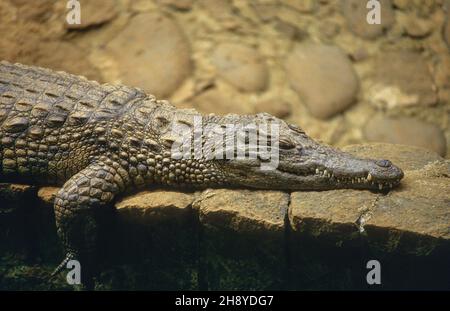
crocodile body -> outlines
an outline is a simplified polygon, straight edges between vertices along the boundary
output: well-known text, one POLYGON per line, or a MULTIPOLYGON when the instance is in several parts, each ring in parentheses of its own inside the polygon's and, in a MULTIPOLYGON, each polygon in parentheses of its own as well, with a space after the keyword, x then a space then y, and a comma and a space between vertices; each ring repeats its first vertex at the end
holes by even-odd
POLYGON ((389 189, 398 184, 403 175, 402 171, 387 160, 372 160, 360 159, 316 142, 307 136, 301 129, 267 114, 248 116, 229 115, 221 117, 213 115, 203 116, 194 110, 175 108, 166 101, 161 101, 136 88, 117 85, 101 84, 70 74, 36 67, 0 62, 0 180, 10 182, 15 181, 43 185, 61 185, 54 204, 58 233, 68 254, 66 258, 87 258, 97 242, 94 213, 110 205, 116 196, 127 191, 158 185, 201 188, 214 187, 247 187, 267 189, 304 190, 321 190, 341 188, 378 189, 389 189), (256 164, 262 161, 214 160, 203 158, 192 158, 174 159, 171 155, 171 145, 175 142, 170 130, 177 124, 191 126, 194 117, 201 118, 203 126, 214 123, 218 125, 275 121, 280 123, 279 150, 279 168, 271 171, 261 171, 256 164))

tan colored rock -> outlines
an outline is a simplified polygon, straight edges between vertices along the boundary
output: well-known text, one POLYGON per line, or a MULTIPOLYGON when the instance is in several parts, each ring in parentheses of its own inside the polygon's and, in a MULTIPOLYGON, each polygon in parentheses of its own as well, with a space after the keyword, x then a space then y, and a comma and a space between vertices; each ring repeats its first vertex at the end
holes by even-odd
POLYGON ((348 58, 339 47, 326 45, 306 43, 297 45, 288 57, 286 61, 285 66, 288 78, 292 87, 300 96, 304 101, 313 116, 324 119, 343 111, 354 103, 359 86, 358 78, 348 58))
POLYGON ((390 251, 399 250, 409 253, 426 255, 438 244, 434 239, 450 241, 450 207, 449 203, 450 195, 450 161, 435 161, 420 170, 407 172, 400 188, 396 191, 391 192, 388 196, 380 197, 373 214, 364 227, 372 241, 377 247, 390 251))
POLYGON ((303 38, 307 37, 307 33, 295 25, 286 21, 284 21, 278 18, 274 18, 274 29, 275 29, 279 32, 284 35, 291 40, 299 40, 299 41, 303 38))
MULTIPOLYGON (((450 50, 450 11, 447 7, 447 15, 446 20, 444 24, 442 34, 443 32, 443 38, 447 45, 450 50)), ((450 7, 450 3, 446 6, 450 7)))
POLYGON ((107 46, 107 51, 116 61, 119 69, 121 81, 125 84, 142 88, 144 90, 161 98, 167 97, 174 92, 191 72, 192 68, 189 42, 180 28, 172 19, 158 13, 144 13, 133 17, 129 23, 107 46))
POLYGON ((416 16, 409 16, 405 22, 404 28, 406 33, 410 36, 414 38, 423 38, 427 36, 431 33, 433 29, 433 25, 430 21, 425 19, 419 18, 416 16))
POLYGON ((450 161, 444 160, 436 155, 430 154, 413 147, 408 151, 408 147, 384 144, 367 145, 361 146, 352 146, 345 149, 359 156, 366 156, 373 150, 378 150, 369 158, 377 158, 379 154, 385 153, 384 158, 393 158, 396 163, 405 170, 405 177, 399 186, 385 195, 368 191, 363 191, 347 189, 318 192, 292 192, 289 213, 290 224, 294 230, 294 236, 312 236, 326 240, 331 240, 339 246, 342 242, 358 238, 363 234, 370 246, 385 252, 399 252, 420 255, 426 255, 439 245, 450 241, 450 210, 449 206, 450 168, 450 161), (418 151, 416 158, 411 156, 418 151))
POLYGON ((260 232, 282 232, 284 229, 284 218, 287 210, 289 199, 289 194, 277 191, 262 191, 240 190, 216 189, 205 191, 201 195, 194 203, 194 208, 198 209, 201 224, 216 227, 214 228, 230 229, 236 232, 254 234, 260 232))
POLYGON ((369 101, 379 106, 385 106, 388 108, 393 108, 399 106, 426 105, 434 105, 437 101, 437 94, 433 79, 428 66, 423 57, 419 53, 399 51, 380 54, 376 60, 372 77, 371 87, 367 92, 369 101))
POLYGON ((359 231, 358 222, 363 212, 373 209, 376 199, 376 195, 368 191, 358 191, 345 189, 340 190, 317 192, 295 192, 291 194, 291 202, 289 210, 289 218, 292 228, 299 233, 305 233, 312 236, 335 240, 356 238, 359 231))
POLYGON ((269 74, 267 66, 264 61, 258 53, 258 51, 250 47, 234 43, 223 43, 217 47, 212 56, 212 63, 215 65, 220 76, 230 84, 242 91, 249 92, 257 92, 266 89, 269 79, 269 74))
POLYGON ((445 156, 447 149, 445 136, 441 129, 436 125, 430 123, 426 123, 416 119, 408 117, 391 118, 379 115, 369 120, 364 129, 364 135, 369 141, 376 142, 383 142, 395 144, 411 145, 432 150, 442 156, 445 156))
POLYGON ((179 10, 184 11, 189 10, 192 8, 194 0, 156 0, 161 4, 166 5, 179 10))
POLYGON ((299 12, 306 13, 310 13, 314 12, 317 8, 319 3, 315 0, 281 0, 282 4, 299 11, 299 12))
POLYGON ((88 55, 85 50, 70 42, 60 41, 40 41, 33 48, 33 53, 30 53, 22 57, 20 61, 24 63, 48 68, 54 70, 67 72, 73 74, 81 75, 91 80, 102 81, 101 75, 96 68, 88 59, 88 55))
POLYGON ((388 159, 400 167, 404 170, 416 170, 421 169, 428 164, 435 161, 442 161, 443 158, 431 150, 418 147, 403 145, 395 145, 384 143, 367 143, 365 144, 359 144, 346 146, 342 148, 342 150, 363 158, 382 159, 388 159))
POLYGON ((83 29, 88 27, 101 25, 111 20, 116 17, 117 13, 117 4, 116 0, 78 0, 81 9, 80 16, 80 24, 65 24, 66 28, 71 29, 83 29))
POLYGON ((385 0, 375 1, 380 3, 381 23, 379 24, 369 24, 367 21, 367 17, 369 10, 366 6, 368 1, 350 0, 342 1, 342 12, 347 21, 348 26, 351 31, 362 38, 373 39, 381 35, 385 31, 391 28, 391 27, 395 22, 395 14, 392 8, 392 4, 390 0, 385 0))
POLYGON ((332 39, 336 36, 338 35, 341 30, 341 29, 340 25, 336 22, 335 21, 331 21, 323 20, 319 25, 318 27, 319 33, 323 36, 328 39, 332 39))
POLYGON ((151 222, 149 223, 158 222, 161 218, 184 217, 190 212, 191 205, 194 200, 194 195, 191 193, 187 193, 171 191, 145 191, 120 199, 115 205, 121 217, 130 217, 137 220, 139 222, 151 222))
POLYGON ((206 9, 209 14, 215 19, 221 20, 228 19, 232 16, 233 12, 232 13, 233 8, 232 1, 230 0, 199 0, 199 2, 200 6, 206 9))
POLYGON ((252 108, 246 103, 239 102, 225 92, 221 91, 217 89, 210 89, 200 94, 193 99, 193 106, 199 111, 203 113, 213 113, 219 115, 224 115, 230 113, 243 114, 252 113, 252 108))
POLYGON ((45 205, 52 206, 57 193, 60 188, 58 187, 43 187, 38 190, 38 197, 45 205))
MULTIPOLYGON (((192 280, 192 275, 197 275, 196 270, 198 262, 198 228, 194 213, 191 207, 194 197, 194 193, 160 190, 144 191, 119 199, 115 206, 117 215, 114 230, 111 234, 113 241, 114 259, 127 264, 137 260, 148 264, 144 270, 155 270, 148 267, 158 267, 156 274, 152 274, 151 281, 146 283, 156 282, 153 286, 157 289, 179 288, 185 286, 191 286, 195 288, 196 280, 192 280), (168 271, 173 271, 176 284, 169 287, 159 284, 161 270, 164 274, 168 271)), ((144 275, 145 271, 138 275, 144 275)), ((164 276, 161 280, 165 280, 164 276)))
POLYGON ((268 2, 269 3, 257 2, 253 2, 254 1, 250 2, 250 4, 253 9, 262 22, 267 22, 273 19, 276 15, 279 7, 278 7, 276 3, 272 3, 268 2))
POLYGON ((286 269, 285 246, 285 231, 284 220, 288 206, 289 194, 277 191, 260 191, 216 189, 204 191, 194 203, 193 207, 198 211, 201 228, 201 243, 205 258, 203 265, 208 272, 208 288, 214 290, 248 289, 259 290, 266 288, 279 289, 283 288, 283 273, 286 269), (228 280, 235 280, 231 284, 228 280))
POLYGON ((285 118, 292 114, 292 109, 289 103, 281 99, 265 99, 267 100, 262 100, 258 102, 255 106, 255 113, 260 113, 265 112, 273 115, 279 118, 285 118))
POLYGON ((413 0, 393 0, 393 3, 396 8, 403 10, 409 13, 416 14, 420 17, 430 18, 430 14, 431 14, 438 9, 442 9, 443 2, 448 1, 446 0, 443 1, 437 0, 421 1, 413 0))
POLYGON ((32 20, 38 22, 44 22, 51 18, 51 14, 48 13, 53 11, 54 1, 50 0, 32 1, 32 2, 24 0, 14 0, 10 1, 14 6, 18 8, 18 14, 21 19, 28 20, 32 20))
POLYGON ((409 0, 393 0, 393 4, 395 7, 396 8, 401 10, 405 10, 407 8, 409 0))

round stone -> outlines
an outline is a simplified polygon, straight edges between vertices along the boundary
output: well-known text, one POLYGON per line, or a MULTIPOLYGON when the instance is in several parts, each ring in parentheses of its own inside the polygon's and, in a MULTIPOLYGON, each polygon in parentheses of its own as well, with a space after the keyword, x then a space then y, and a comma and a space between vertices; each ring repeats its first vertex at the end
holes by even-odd
POLYGON ((219 115, 224 115, 229 113, 246 114, 251 113, 252 111, 250 106, 238 101, 234 99, 225 92, 221 91, 217 89, 210 89, 200 94, 193 99, 193 104, 196 109, 201 112, 206 114, 213 113, 219 115))
POLYGON ((81 24, 73 24, 65 23, 66 27, 70 29, 81 29, 89 27, 101 25, 111 20, 116 17, 117 13, 117 5, 116 0, 79 0, 81 10, 80 19, 81 24))
POLYGON ((324 119, 332 116, 346 109, 354 102, 359 86, 359 81, 350 61, 343 51, 339 47, 319 44, 306 43, 297 45, 288 57, 285 64, 287 75, 292 87, 300 96, 309 109, 313 116, 324 119))
POLYGON ((152 94, 158 97, 167 97, 178 88, 185 78, 190 75, 192 67, 190 55, 190 47, 187 39, 181 29, 173 20, 158 13, 146 13, 135 16, 129 23, 108 45, 107 49, 117 62, 119 69, 121 82, 128 85, 139 87, 152 94))
POLYGON ((342 5, 342 12, 347 22, 349 29, 354 33, 362 38, 371 39, 375 38, 379 36, 393 25, 395 21, 395 14, 392 8, 392 4, 390 0, 371 1, 375 4, 369 8, 365 7, 369 4, 368 1, 352 0, 347 0, 345 1, 341 1, 342 5), (380 23, 369 23, 368 21, 372 15, 376 13, 376 3, 379 5, 380 23))
POLYGON ((444 157, 447 149, 446 144, 446 140, 443 132, 437 125, 420 121, 416 119, 408 117, 391 118, 379 115, 370 120, 366 125, 364 129, 364 135, 369 141, 378 142, 383 142, 397 144, 410 145, 432 150, 444 157))
POLYGON ((405 33, 414 38, 423 38, 429 35, 432 31, 432 24, 429 20, 416 17, 417 16, 410 16, 405 20, 404 25, 404 27, 405 33))
POLYGON ((291 107, 288 102, 285 101, 281 99, 268 99, 266 100, 262 100, 258 102, 257 103, 255 107, 255 113, 260 113, 265 112, 279 118, 284 118, 288 117, 291 113, 292 111, 291 107))
POLYGON ((267 86, 269 79, 269 75, 267 66, 256 50, 252 48, 243 45, 231 43, 225 43, 218 46, 216 50, 213 52, 212 59, 213 64, 215 65, 220 76, 230 84, 242 91, 251 92, 263 91, 267 86))
POLYGON ((27 63, 59 71, 64 71, 73 74, 85 76, 86 78, 97 81, 102 81, 101 76, 95 66, 89 61, 87 52, 71 42, 61 41, 40 41, 34 48, 33 53, 31 53, 25 58, 20 61, 26 63, 27 63), (77 60, 75 61, 67 61, 70 60, 77 60))

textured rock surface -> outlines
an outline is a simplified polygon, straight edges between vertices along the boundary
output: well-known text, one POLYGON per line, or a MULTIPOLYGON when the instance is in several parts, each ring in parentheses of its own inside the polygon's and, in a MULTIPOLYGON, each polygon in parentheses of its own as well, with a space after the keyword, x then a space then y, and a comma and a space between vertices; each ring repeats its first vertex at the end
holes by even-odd
POLYGON ((446 288, 450 271, 447 263, 450 257, 450 195, 450 162, 425 150, 403 146, 380 144, 373 145, 369 144, 361 146, 357 145, 346 147, 347 151, 360 156, 382 156, 391 159, 405 170, 405 177, 400 186, 386 195, 364 191, 340 190, 321 192, 292 192, 289 219, 293 230, 291 240, 292 262, 296 263, 292 270, 293 283, 298 287, 308 286, 316 289, 339 288, 369 288, 365 279, 367 261, 375 259, 379 261, 384 272, 383 288, 446 288), (332 248, 333 256, 327 257, 332 248), (341 280, 336 285, 336 279, 341 280))
POLYGON ((317 9, 317 1, 311 0, 296 1, 288 0, 281 0, 281 3, 289 7, 305 13, 310 13, 317 9))
POLYGON ((263 60, 258 56, 258 52, 254 49, 243 45, 230 43, 226 43, 217 47, 212 56, 212 62, 216 67, 220 76, 229 83, 238 89, 249 92, 263 91, 267 86, 269 79, 269 75, 267 67, 263 60))
POLYGON ((88 54, 82 49, 75 44, 69 42, 57 41, 43 41, 36 44, 34 48, 34 53, 27 58, 26 63, 34 64, 40 66, 50 68, 54 70, 70 72, 75 74, 82 75, 92 80, 102 81, 101 75, 88 59, 88 54), (76 62, 67 62, 66 59, 76 60, 76 62), (56 49, 60 53, 53 53, 56 49))
POLYGON ((220 115, 224 115, 228 113, 247 114, 251 113, 252 109, 248 103, 243 103, 239 102, 231 96, 227 94, 216 89, 212 89, 204 92, 199 95, 193 99, 193 104, 195 108, 199 111, 203 113, 214 113, 220 115))
POLYGON ((369 11, 366 7, 367 1, 350 0, 346 1, 342 1, 342 11, 345 18, 346 18, 349 29, 357 35, 367 39, 372 39, 382 34, 383 32, 391 27, 395 21, 395 14, 392 9, 392 4, 390 0, 373 1, 380 3, 381 20, 381 24, 369 24, 366 19, 369 11))
POLYGON ((190 49, 189 42, 180 28, 172 19, 158 13, 145 13, 132 18, 126 28, 122 31, 107 45, 107 49, 117 63, 120 73, 120 79, 123 83, 139 87, 150 93, 160 97, 166 97, 178 88, 185 78, 190 74, 192 66, 190 58, 190 49))
POLYGON ((285 232, 284 220, 288 207, 289 197, 287 193, 275 191, 259 191, 218 189, 204 191, 195 202, 194 206, 198 211, 202 232, 201 240, 203 256, 201 262, 205 273, 208 277, 204 282, 206 288, 214 290, 221 289, 231 290, 246 289, 256 290, 263 289, 280 289, 286 286, 284 276, 287 268, 286 264, 284 231, 285 232))
POLYGON ((368 93, 370 100, 374 103, 392 108, 398 106, 425 105, 432 105, 436 103, 437 97, 436 86, 435 86, 427 64, 424 59, 420 54, 412 52, 388 52, 378 56, 372 77, 373 81, 368 93))
POLYGON ((277 117, 282 119, 287 117, 292 113, 292 109, 289 103, 285 101, 277 99, 265 99, 267 100, 262 100, 258 102, 255 106, 255 113, 260 113, 265 112, 273 115, 277 117))
POLYGON ((312 115, 319 118, 328 118, 344 110, 354 102, 358 88, 358 79, 349 60, 342 50, 337 47, 317 44, 302 44, 296 46, 286 61, 285 66, 290 83, 294 90, 298 92, 300 96, 308 107, 312 115))
POLYGON ((135 195, 129 196, 122 199, 116 203, 116 207, 119 211, 124 210, 134 210, 138 213, 140 213, 144 216, 148 214, 152 214, 152 211, 156 211, 161 208, 169 210, 170 209, 182 211, 188 209, 194 200, 194 196, 188 193, 165 191, 145 191, 135 195))
POLYGON ((415 17, 415 18, 411 16, 405 21, 404 28, 405 32, 410 36, 414 38, 420 38, 428 36, 432 31, 433 29, 433 25, 428 20, 415 17))
POLYGON ((369 120, 364 129, 365 137, 370 141, 409 145, 425 148, 434 151, 444 157, 447 149, 445 136, 439 127, 433 124, 428 123, 412 118, 405 117, 397 118, 392 118, 377 116, 369 120))
POLYGON ((287 211, 289 197, 286 193, 275 191, 269 191, 231 190, 220 189, 205 191, 193 205, 199 209, 199 214, 201 223, 220 228, 228 228, 234 231, 243 233, 270 232, 282 232, 284 227, 284 217, 287 211))
POLYGON ((81 12, 80 10, 80 24, 67 24, 66 22, 66 27, 70 29, 82 29, 93 26, 98 26, 103 24, 113 19, 117 14, 117 2, 114 0, 79 0, 81 12))
MULTIPOLYGON (((399 188, 393 190, 387 195, 378 194, 365 191, 343 190, 320 192, 296 192, 291 195, 291 201, 289 217, 295 231, 340 241, 347 239, 358 238, 359 233, 367 229, 367 238, 377 240, 378 247, 385 247, 387 252, 401 249, 407 252, 417 252, 421 250, 421 243, 431 237, 437 239, 450 240, 450 211, 448 190, 450 186, 450 162, 446 161, 435 154, 417 148, 409 149, 409 147, 384 144, 369 145, 358 145, 346 147, 346 151, 359 156, 367 157, 369 153, 374 157, 379 156, 390 159, 399 166, 405 170, 405 177, 399 188), (392 232, 406 234, 410 232, 416 235, 415 239, 405 241, 405 245, 401 245, 399 235, 397 243, 393 243, 388 234, 392 232), (380 236, 384 238, 382 242, 378 240, 380 236), (371 232, 377 232, 372 237, 371 232), (411 153, 414 152, 414 158, 411 153), (376 149, 375 153, 371 152, 376 149)), ((437 245, 431 243, 427 246, 431 248, 437 245)))
POLYGON ((442 157, 430 150, 412 146, 402 145, 392 145, 384 143, 366 143, 368 144, 349 145, 342 148, 343 151, 351 153, 364 158, 383 158, 388 159, 397 164, 401 163, 401 168, 408 171, 421 169, 426 165, 433 162, 442 160, 442 157))
POLYGON ((170 6, 176 9, 181 10, 188 10, 192 8, 193 2, 196 2, 193 0, 157 0, 158 3, 165 5, 170 6))
MULTIPOLYGON (((196 218, 191 207, 195 194, 161 190, 155 191, 146 191, 122 198, 116 203, 117 213, 117 222, 113 236, 115 241, 111 251, 114 257, 114 261, 130 270, 131 275, 139 280, 140 285, 134 284, 130 288, 162 289, 171 290, 185 288, 195 289, 197 285, 198 247, 198 228, 196 218), (141 262, 141 267, 129 266, 130 262, 141 262), (174 271, 168 274, 167 271, 174 271)), ((119 283, 114 285, 125 289, 130 287, 119 283)), ((106 278, 106 282, 115 280, 114 275, 106 278)))
POLYGON ((366 220, 364 226, 368 236, 377 247, 386 248, 386 251, 400 250, 414 254, 426 254, 432 251, 443 240, 450 241, 450 197, 449 193, 450 185, 450 161, 443 160, 430 163, 420 170, 407 171, 404 181, 404 185, 396 191, 387 196, 380 197, 376 203, 376 207, 370 219, 366 220), (435 239, 434 243, 430 243, 431 238, 435 239))
POLYGON ((450 49, 450 12, 448 9, 448 8, 450 5, 447 1, 447 15, 445 23, 442 31, 444 40, 446 43, 449 49, 450 49))

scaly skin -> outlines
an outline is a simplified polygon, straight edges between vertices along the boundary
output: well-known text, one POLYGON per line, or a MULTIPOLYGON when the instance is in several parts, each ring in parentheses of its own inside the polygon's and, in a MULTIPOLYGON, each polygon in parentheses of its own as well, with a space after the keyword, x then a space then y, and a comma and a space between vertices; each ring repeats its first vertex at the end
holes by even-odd
POLYGON ((267 114, 248 116, 229 115, 221 117, 212 115, 202 116, 194 110, 178 110, 165 101, 160 101, 136 88, 96 83, 74 75, 25 65, 0 62, 0 180, 12 182, 17 181, 41 185, 46 184, 62 186, 56 197, 54 205, 58 233, 67 252, 66 259, 75 258, 88 261, 97 242, 96 218, 100 210, 107 210, 116 196, 130 190, 140 189, 158 184, 183 188, 234 187, 245 187, 265 189, 303 190, 320 190, 348 188, 380 190, 392 188, 400 182, 403 172, 387 160, 360 159, 316 142, 297 127, 267 114), (279 165, 276 170, 260 171, 261 160, 244 160, 172 159, 170 150, 174 139, 170 133, 174 125, 192 126, 193 117, 201 117, 203 125, 214 124, 259 124, 276 121, 280 126, 279 146, 279 165))

